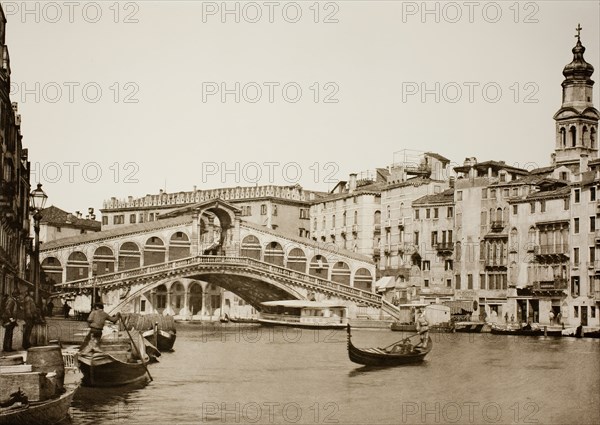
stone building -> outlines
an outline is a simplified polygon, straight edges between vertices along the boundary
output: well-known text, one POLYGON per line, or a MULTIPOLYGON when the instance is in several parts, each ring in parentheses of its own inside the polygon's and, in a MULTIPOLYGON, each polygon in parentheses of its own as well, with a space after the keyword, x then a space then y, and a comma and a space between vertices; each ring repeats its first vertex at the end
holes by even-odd
POLYGON ((28 255, 31 251, 31 241, 29 237, 29 222, 30 164, 28 158, 28 150, 23 148, 20 128, 21 117, 18 113, 17 103, 11 103, 10 96, 11 72, 9 52, 5 41, 6 35, 6 18, 0 5, 0 49, 2 53, 2 63, 0 69, 0 227, 0 294, 8 294, 16 287, 25 285, 26 275, 26 267, 28 255))
POLYGON ((223 188, 207 190, 198 190, 195 186, 192 191, 184 192, 168 193, 161 191, 156 195, 149 195, 139 198, 130 197, 126 200, 119 200, 114 197, 104 202, 101 210, 102 216, 102 230, 106 230, 120 226, 155 221, 160 214, 166 214, 180 207, 207 200, 219 198, 228 202, 242 210, 242 216, 244 220, 270 228, 279 230, 303 237, 310 237, 309 222, 309 209, 311 201, 321 196, 320 192, 304 190, 301 186, 270 186, 223 188))
POLYGON ((381 275, 407 275, 411 254, 409 247, 414 244, 412 228, 412 212, 411 205, 414 200, 428 194, 440 193, 448 187, 447 172, 449 160, 435 153, 400 150, 400 160, 385 168, 377 168, 374 173, 350 174, 348 182, 342 181, 326 196, 312 202, 310 210, 312 239, 325 244, 331 244, 373 258, 381 275))

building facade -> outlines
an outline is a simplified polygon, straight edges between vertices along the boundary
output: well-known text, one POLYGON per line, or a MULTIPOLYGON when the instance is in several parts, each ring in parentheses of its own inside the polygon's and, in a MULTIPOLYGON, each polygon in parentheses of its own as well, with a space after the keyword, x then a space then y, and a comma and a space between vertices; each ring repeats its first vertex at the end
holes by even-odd
POLYGON ((321 195, 321 192, 307 191, 300 186, 268 186, 224 188, 208 190, 199 190, 195 187, 191 192, 166 193, 161 190, 158 195, 147 195, 141 198, 135 198, 131 196, 126 200, 119 200, 115 198, 105 201, 101 210, 102 216, 102 231, 120 226, 153 221, 157 220, 159 215, 168 213, 178 208, 195 203, 218 198, 224 200, 241 209, 243 220, 303 237, 310 237, 309 220, 309 212, 310 202, 321 195))
POLYGON ((0 294, 7 294, 17 287, 24 285, 28 277, 26 270, 28 256, 31 252, 31 241, 29 237, 29 220, 30 166, 27 149, 23 148, 20 128, 21 118, 18 112, 17 103, 12 103, 10 99, 10 91, 11 73, 9 52, 5 42, 6 34, 6 19, 3 11, 0 6, 0 48, 2 52, 2 63, 0 70, 0 211, 0 294))

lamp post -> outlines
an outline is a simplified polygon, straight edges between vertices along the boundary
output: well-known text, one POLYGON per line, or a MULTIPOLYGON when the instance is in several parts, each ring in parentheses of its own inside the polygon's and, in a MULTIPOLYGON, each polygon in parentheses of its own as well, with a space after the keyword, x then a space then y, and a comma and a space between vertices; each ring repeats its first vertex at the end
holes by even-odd
POLYGON ((42 184, 38 183, 36 189, 31 192, 30 197, 30 206, 33 212, 35 238, 34 247, 34 261, 35 267, 33 267, 34 276, 33 277, 34 282, 35 300, 36 306, 41 307, 40 290, 40 273, 39 250, 39 237, 41 214, 48 197, 42 189, 42 184))

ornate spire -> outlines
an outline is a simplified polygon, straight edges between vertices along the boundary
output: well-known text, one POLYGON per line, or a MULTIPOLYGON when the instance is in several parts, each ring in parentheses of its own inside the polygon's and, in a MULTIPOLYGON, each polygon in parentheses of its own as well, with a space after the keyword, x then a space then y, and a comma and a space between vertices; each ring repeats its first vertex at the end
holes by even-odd
POLYGON ((573 61, 564 67, 563 74, 567 80, 582 79, 588 80, 594 72, 593 66, 585 61, 583 55, 586 49, 581 43, 580 34, 582 28, 579 23, 576 29, 577 33, 575 36, 577 38, 577 42, 575 46, 572 50, 573 56, 573 61))

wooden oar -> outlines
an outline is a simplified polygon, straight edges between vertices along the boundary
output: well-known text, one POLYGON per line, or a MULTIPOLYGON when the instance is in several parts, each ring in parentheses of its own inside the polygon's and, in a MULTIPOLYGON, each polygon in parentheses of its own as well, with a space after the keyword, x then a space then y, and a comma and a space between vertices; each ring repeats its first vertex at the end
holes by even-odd
POLYGON ((121 315, 119 315, 119 319, 120 319, 129 337, 134 348, 136 349, 147 374, 151 382, 153 379, 148 369, 141 352, 138 348, 133 339, 128 329, 125 325, 125 324, 121 315))

